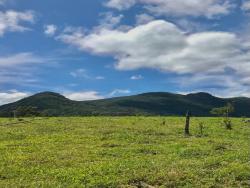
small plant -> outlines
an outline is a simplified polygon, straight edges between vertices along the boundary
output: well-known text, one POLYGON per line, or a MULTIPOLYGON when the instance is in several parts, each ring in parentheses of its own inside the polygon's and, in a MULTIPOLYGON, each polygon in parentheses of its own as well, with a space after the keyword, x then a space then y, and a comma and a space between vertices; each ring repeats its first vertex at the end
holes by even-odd
POLYGON ((226 106, 218 108, 213 108, 210 112, 211 114, 223 117, 223 121, 222 122, 224 126, 225 124, 226 129, 231 130, 232 128, 232 124, 231 120, 229 116, 233 111, 234 113, 234 108, 232 104, 230 103, 229 102, 226 106))
POLYGON ((245 117, 242 117, 242 122, 246 124, 250 123, 250 120, 245 117))
POLYGON ((162 122, 162 125, 166 125, 166 121, 165 118, 162 122))
POLYGON ((223 123, 227 129, 230 129, 228 130, 232 129, 232 122, 230 118, 227 117, 223 119, 223 123))
POLYGON ((199 132, 200 136, 203 136, 204 130, 204 123, 203 122, 199 122, 199 132))

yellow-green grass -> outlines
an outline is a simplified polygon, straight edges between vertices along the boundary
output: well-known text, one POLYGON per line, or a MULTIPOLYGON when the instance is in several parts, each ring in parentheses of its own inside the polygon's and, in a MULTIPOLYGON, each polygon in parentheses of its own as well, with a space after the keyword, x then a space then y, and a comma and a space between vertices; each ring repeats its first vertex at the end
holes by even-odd
POLYGON ((224 187, 228 188, 235 187, 249 187, 250 173, 250 145, 249 141, 250 135, 250 125, 239 119, 233 119, 233 130, 225 130, 219 118, 191 118, 191 136, 187 137, 183 133, 185 119, 177 117, 96 117, 66 118, 42 118, 18 120, 0 119, 0 187, 101 187, 139 187, 143 185, 150 185, 156 187, 224 187), (204 134, 200 136, 199 123, 204 122, 204 134))

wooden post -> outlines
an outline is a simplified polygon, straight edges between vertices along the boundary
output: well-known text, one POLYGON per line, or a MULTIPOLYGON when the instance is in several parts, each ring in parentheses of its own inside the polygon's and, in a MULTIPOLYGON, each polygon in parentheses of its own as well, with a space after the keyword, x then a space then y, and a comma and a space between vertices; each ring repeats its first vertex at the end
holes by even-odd
POLYGON ((189 129, 190 123, 190 114, 188 110, 186 114, 186 118, 185 131, 185 135, 190 135, 189 129))

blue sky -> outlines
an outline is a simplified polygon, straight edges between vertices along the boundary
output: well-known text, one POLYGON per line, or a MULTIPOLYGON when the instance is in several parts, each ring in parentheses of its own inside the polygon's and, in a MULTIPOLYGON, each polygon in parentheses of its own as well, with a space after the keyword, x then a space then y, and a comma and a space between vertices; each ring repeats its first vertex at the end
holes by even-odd
POLYGON ((38 92, 47 91, 58 92, 74 100, 87 100, 135 94, 146 92, 159 91, 185 93, 203 91, 222 97, 243 96, 250 97, 250 0, 244 0, 144 0, 63 0, 45 0, 41 1, 27 0, 0 0, 0 104, 9 103, 38 92))

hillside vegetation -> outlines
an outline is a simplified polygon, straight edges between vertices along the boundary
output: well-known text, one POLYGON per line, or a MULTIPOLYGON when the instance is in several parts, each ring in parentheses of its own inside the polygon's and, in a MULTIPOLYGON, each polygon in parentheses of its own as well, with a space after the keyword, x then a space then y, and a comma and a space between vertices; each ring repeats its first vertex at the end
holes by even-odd
MULTIPOLYGON (((70 100, 59 94, 50 92, 46 92, 37 94, 14 103, 5 105, 0 107, 0 116, 5 117, 13 116, 13 111, 22 108, 26 109, 28 107, 35 107, 37 113, 34 115, 45 116, 78 116, 101 115, 114 115, 118 116, 123 115, 166 115, 177 116, 184 115, 188 109, 195 116, 211 116, 210 111, 212 108, 224 106, 229 102, 233 104, 235 110, 232 116, 239 117, 245 116, 250 117, 250 98, 232 98, 228 99, 218 98, 206 93, 200 93, 185 95, 166 93, 148 93, 132 96, 107 99, 92 101, 79 102, 70 100)), ((21 116, 26 114, 21 114, 21 116)))
POLYGON ((198 188, 203 187, 223 187, 227 188, 250 187, 249 143, 250 125, 239 119, 233 119, 233 130, 227 130, 220 124, 221 120, 217 118, 191 118, 191 137, 184 136, 183 131, 185 119, 172 117, 92 117, 78 118, 26 118, 22 120, 0 119, 0 187, 98 187, 102 188, 113 187, 186 187, 198 188), (204 122, 204 128, 202 136, 199 129, 199 122, 204 122))

